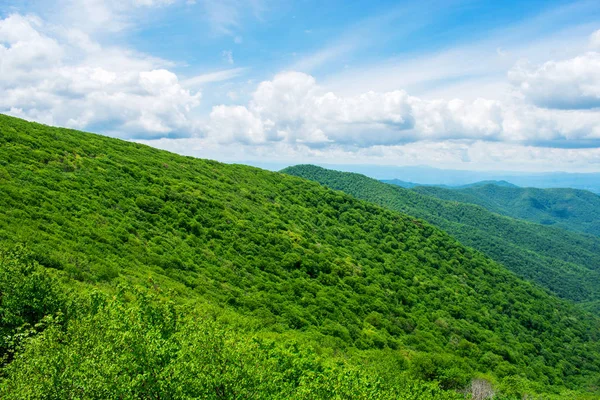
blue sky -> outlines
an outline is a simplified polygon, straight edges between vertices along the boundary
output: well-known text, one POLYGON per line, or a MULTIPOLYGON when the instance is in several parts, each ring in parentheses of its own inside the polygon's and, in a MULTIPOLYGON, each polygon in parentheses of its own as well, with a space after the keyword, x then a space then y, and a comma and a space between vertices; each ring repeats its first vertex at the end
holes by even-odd
POLYGON ((176 152, 230 162, 316 163, 406 165, 429 165, 443 168, 544 171, 600 171, 600 7, 596 1, 399 1, 149 0, 60 0, 56 1, 0 0, 0 92, 0 112, 50 124, 76 128, 141 142, 176 152))

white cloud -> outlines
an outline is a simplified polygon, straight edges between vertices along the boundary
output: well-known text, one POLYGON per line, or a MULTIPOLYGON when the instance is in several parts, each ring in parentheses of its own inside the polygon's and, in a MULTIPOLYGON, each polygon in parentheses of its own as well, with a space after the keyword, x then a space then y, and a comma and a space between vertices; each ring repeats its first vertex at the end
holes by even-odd
POLYGON ((0 99, 0 111, 43 122, 77 128, 99 127, 106 132, 117 131, 124 137, 177 135, 182 136, 198 133, 198 122, 189 117, 191 110, 199 104, 200 92, 192 92, 181 85, 176 75, 161 67, 164 62, 117 48, 104 49, 83 32, 75 30, 57 30, 47 26, 39 19, 14 14, 0 21, 0 91, 3 95, 0 99))
POLYGON ((540 107, 562 109, 586 109, 600 107, 600 53, 594 52, 588 52, 575 58, 559 61, 549 61, 538 66, 520 65, 510 70, 508 75, 510 80, 528 100, 540 107))
POLYGON ((259 118, 258 118, 245 107, 241 106, 227 106, 221 105, 213 108, 210 117, 211 123, 209 127, 209 131, 216 140, 221 143, 228 143, 237 142, 245 144, 256 143, 261 143, 265 141, 265 123, 259 118))
MULTIPOLYGON (((392 64, 341 73, 340 85, 351 87, 353 79, 360 84, 347 91, 327 85, 321 86, 313 76, 295 71, 282 72, 259 84, 219 85, 231 101, 241 101, 239 105, 216 105, 204 117, 196 114, 201 95, 197 89, 208 83, 230 80, 246 73, 246 68, 232 68, 181 79, 174 72, 174 63, 122 48, 102 46, 98 31, 126 29, 132 22, 131 10, 166 5, 172 1, 111 1, 83 0, 73 11, 82 15, 80 25, 51 25, 34 16, 11 15, 0 22, 0 112, 57 125, 94 130, 122 137, 156 139, 152 144, 180 152, 206 157, 235 160, 266 159, 303 162, 357 162, 413 164, 433 163, 443 166, 455 166, 464 162, 500 167, 508 159, 530 167, 535 164, 573 168, 600 164, 600 55, 593 50, 600 33, 593 34, 588 45, 576 42, 565 51, 553 53, 554 61, 540 60, 540 54, 548 55, 553 45, 571 43, 573 36, 539 45, 533 44, 516 48, 495 40, 488 40, 468 48, 454 49, 412 60, 395 60, 392 64), (484 91, 477 80, 468 90, 472 95, 459 92, 437 97, 424 95, 406 87, 405 82, 450 81, 464 73, 476 75, 489 68, 502 77, 518 58, 531 54, 532 64, 520 64, 509 71, 509 80, 494 80, 494 85, 513 89, 513 95, 496 96, 484 91), (488 58, 488 63, 473 62, 488 58)), ((362 45, 361 38, 349 42, 339 41, 300 61, 299 65, 311 69, 352 52, 362 45)), ((228 0, 222 3, 212 2, 218 15, 236 7, 234 14, 216 16, 214 30, 237 37, 242 17, 239 0, 228 0)), ((234 62, 231 50, 221 54, 230 65, 234 62)))
POLYGON ((5 80, 10 76, 19 75, 23 76, 38 68, 56 65, 62 56, 63 50, 54 39, 42 35, 35 29, 43 24, 39 19, 32 17, 26 17, 18 15, 12 15, 0 21, 0 79, 5 80))
POLYGON ((404 53, 383 59, 366 58, 353 61, 350 68, 342 70, 338 67, 332 74, 321 77, 321 84, 328 89, 344 95, 353 95, 371 90, 378 91, 385 91, 391 88, 401 88, 414 95, 430 99, 456 97, 465 100, 474 100, 479 97, 499 99, 508 95, 512 89, 506 80, 506 72, 519 60, 526 59, 535 64, 541 64, 550 58, 557 59, 573 58, 589 50, 588 43, 591 27, 587 24, 578 25, 558 23, 572 15, 567 11, 561 10, 550 17, 544 17, 542 23, 537 24, 528 19, 520 25, 508 26, 462 44, 428 52, 404 53), (553 29, 551 33, 539 31, 540 27, 554 26, 558 29, 553 29))
POLYGON ((249 162, 260 163, 269 162, 284 165, 290 165, 302 163, 331 164, 400 165, 434 165, 439 168, 473 168, 489 170, 516 171, 554 171, 563 170, 587 172, 600 170, 600 148, 576 149, 553 148, 487 141, 425 141, 389 146, 374 146, 366 148, 349 148, 334 144, 326 148, 315 148, 300 144, 292 144, 285 142, 239 144, 235 146, 217 141, 210 136, 202 138, 162 139, 139 142, 181 154, 230 162, 249 162))
POLYGON ((239 128, 241 136, 226 134, 227 139, 258 143, 283 141, 292 144, 306 144, 314 148, 336 145, 363 147, 383 145, 394 145, 422 141, 464 140, 481 141, 503 141, 513 143, 536 144, 555 147, 576 147, 597 146, 600 142, 600 113, 586 110, 574 111, 555 110, 551 111, 529 105, 517 99, 507 102, 479 98, 473 101, 453 100, 427 100, 409 95, 403 91, 379 92, 368 92, 353 96, 340 96, 332 92, 325 92, 310 75, 297 72, 286 72, 276 75, 273 80, 260 83, 247 106, 243 106, 243 114, 238 107, 217 106, 213 109, 219 111, 208 120, 209 127, 215 125, 214 116, 219 116, 218 129, 208 128, 213 134, 220 129, 229 132, 239 128), (258 121, 262 121, 260 135, 256 136, 258 121))
POLYGON ((414 129, 419 135, 421 139, 469 139, 498 140, 507 135, 503 126, 505 118, 505 111, 501 103, 497 101, 478 98, 470 103, 456 98, 450 101, 440 100, 429 101, 418 99, 412 100, 414 117, 416 122, 414 129))
POLYGON ((253 95, 251 106, 254 112, 268 119, 272 118, 284 125, 294 125, 303 121, 306 115, 315 112, 314 105, 311 103, 316 94, 317 89, 315 81, 313 77, 306 74, 294 72, 286 72, 278 75, 271 81, 265 81, 260 83, 253 95))

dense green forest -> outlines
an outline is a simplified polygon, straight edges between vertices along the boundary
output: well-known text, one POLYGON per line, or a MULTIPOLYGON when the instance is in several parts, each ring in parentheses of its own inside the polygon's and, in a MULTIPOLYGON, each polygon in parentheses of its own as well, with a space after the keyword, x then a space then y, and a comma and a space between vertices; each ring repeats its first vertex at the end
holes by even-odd
POLYGON ((494 184, 486 184, 457 189, 449 189, 430 186, 421 186, 413 188, 417 192, 442 199, 480 205, 493 212, 546 225, 550 225, 574 231, 600 236, 600 196, 584 190, 570 189, 544 189, 501 186, 494 184))
POLYGON ((426 220, 450 233, 464 244, 479 250, 524 278, 531 280, 547 288, 559 296, 583 303, 591 309, 597 311, 600 297, 600 240, 593 236, 589 236, 506 217, 491 212, 480 206, 443 200, 411 190, 380 182, 359 174, 334 171, 310 165, 300 165, 284 169, 285 173, 313 180, 332 188, 386 207, 392 210, 401 211, 426 220))
POLYGON ((363 201, 308 180, 249 167, 184 157, 137 144, 66 129, 54 128, 0 115, 0 297, 2 369, 0 376, 0 398, 271 398, 454 399, 479 382, 491 383, 500 398, 596 398, 600 382, 600 319, 528 282, 422 220, 363 201))

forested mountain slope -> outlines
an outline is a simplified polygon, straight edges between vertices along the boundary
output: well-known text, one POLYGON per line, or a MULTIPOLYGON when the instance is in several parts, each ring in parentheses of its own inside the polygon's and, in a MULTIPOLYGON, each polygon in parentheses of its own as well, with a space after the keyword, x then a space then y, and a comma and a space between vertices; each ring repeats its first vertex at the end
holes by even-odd
POLYGON ((505 217, 488 211, 480 206, 443 200, 411 190, 388 184, 357 174, 329 170, 310 165, 300 165, 286 169, 281 172, 317 181, 334 189, 343 191, 362 199, 421 218, 445 230, 465 244, 479 250, 524 278, 534 281, 564 298, 582 302, 590 302, 594 308, 600 294, 600 240, 592 236, 588 236, 505 217))
POLYGON ((160 397, 166 393, 178 398, 350 398, 355 389, 357 398, 429 398, 401 396, 388 387, 376 386, 407 374, 413 379, 437 380, 444 389, 463 389, 472 377, 483 376, 499 385, 501 392, 518 399, 525 393, 564 393, 568 388, 593 397, 600 383, 599 319, 527 282, 429 224, 299 178, 240 165, 231 165, 185 157, 137 144, 66 129, 54 128, 0 115, 0 240, 7 251, 0 259, 0 281, 4 363, 0 386, 4 397, 39 397, 50 388, 54 397, 160 397), (116 283, 149 284, 163 301, 215 305, 254 320, 259 329, 317 345, 322 358, 361 351, 365 371, 390 355, 400 360, 386 378, 368 378, 353 369, 328 376, 329 366, 294 356, 299 351, 253 341, 214 329, 211 321, 174 311, 174 304, 149 303, 144 294, 86 295, 91 289, 110 292, 116 283), (279 385, 289 391, 260 396, 279 385), (50 283, 46 273, 60 281, 60 288, 50 283), (25 321, 31 329, 18 328, 25 321))
POLYGON ((413 188, 417 192, 442 199, 480 205, 493 212, 546 225, 550 225, 574 231, 600 236, 600 196, 584 190, 570 189, 545 189, 510 187, 492 184, 458 189, 450 189, 428 186, 422 186, 413 188))

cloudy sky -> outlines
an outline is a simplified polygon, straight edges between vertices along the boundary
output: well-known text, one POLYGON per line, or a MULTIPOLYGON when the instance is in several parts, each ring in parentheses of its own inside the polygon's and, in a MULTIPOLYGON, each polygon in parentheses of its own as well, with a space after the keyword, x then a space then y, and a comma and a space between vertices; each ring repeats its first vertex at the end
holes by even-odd
POLYGON ((597 1, 489 1, 459 0, 404 2, 399 1, 273 0, 0 0, 0 112, 36 121, 90 131, 144 143, 183 154, 230 162, 317 163, 403 165, 428 165, 444 168, 539 171, 600 171, 600 6, 597 1))

